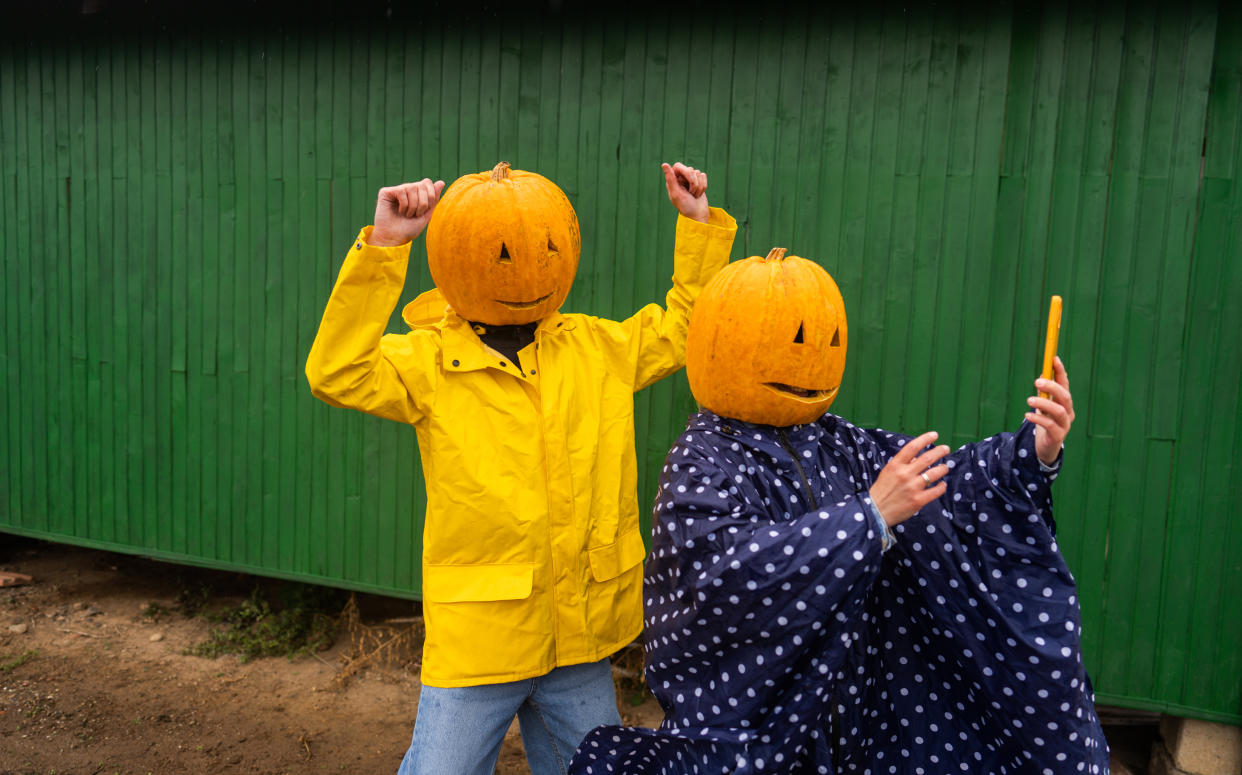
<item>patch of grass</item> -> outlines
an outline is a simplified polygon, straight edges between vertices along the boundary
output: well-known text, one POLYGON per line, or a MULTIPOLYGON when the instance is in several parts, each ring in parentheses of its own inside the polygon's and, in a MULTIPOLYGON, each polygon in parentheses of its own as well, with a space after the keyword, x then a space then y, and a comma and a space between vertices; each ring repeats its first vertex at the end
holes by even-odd
POLYGON ((35 650, 27 650, 12 661, 0 664, 0 673, 8 673, 35 658, 39 653, 35 650))
POLYGON ((142 610, 141 614, 143 618, 152 621, 160 621, 170 611, 158 603, 151 602, 147 604, 142 610))
POLYGON ((222 625, 210 633, 207 640, 191 647, 185 653, 213 658, 226 654, 236 654, 242 662, 261 657, 283 656, 289 658, 325 649, 331 646, 337 635, 337 618, 327 612, 339 612, 345 594, 338 590, 303 584, 285 584, 280 587, 276 604, 272 605, 257 586, 241 604, 218 610, 203 610, 197 615, 222 625))
POLYGON ((174 609, 188 617, 196 616, 203 611, 212 600, 213 592, 210 586, 205 584, 201 584, 196 587, 182 587, 173 604, 174 609))

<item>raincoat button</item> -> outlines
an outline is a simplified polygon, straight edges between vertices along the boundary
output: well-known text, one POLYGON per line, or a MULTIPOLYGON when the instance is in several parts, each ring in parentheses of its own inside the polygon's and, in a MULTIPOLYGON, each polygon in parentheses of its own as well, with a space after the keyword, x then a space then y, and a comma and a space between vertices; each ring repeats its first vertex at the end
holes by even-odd
POLYGON ((452 366, 456 367, 460 365, 460 361, 456 359, 455 358, 452 362, 452 366))
POLYGON ((536 374, 536 370, 535 369, 531 369, 530 373, 532 374, 530 375, 534 375, 536 374))
POLYGON ((501 361, 499 365, 502 367, 506 367, 507 365, 507 363, 503 361, 501 361))
POLYGON ((357 243, 356 244, 356 249, 361 250, 361 246, 362 247, 360 242, 359 242, 357 243))

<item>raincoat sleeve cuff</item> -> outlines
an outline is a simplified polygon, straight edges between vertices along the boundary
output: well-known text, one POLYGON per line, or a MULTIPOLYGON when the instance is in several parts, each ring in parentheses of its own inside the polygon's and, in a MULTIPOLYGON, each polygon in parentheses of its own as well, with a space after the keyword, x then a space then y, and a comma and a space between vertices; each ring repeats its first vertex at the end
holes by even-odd
POLYGON ((679 215, 676 230, 676 245, 674 261, 674 284, 685 288, 689 292, 691 301, 702 286, 727 264, 737 228, 736 221, 726 212, 719 208, 710 208, 709 221, 704 223, 679 215))
POLYGON ((371 245, 368 240, 374 228, 371 224, 361 229, 355 241, 352 251, 358 253, 369 260, 380 261, 407 260, 412 243, 408 242, 397 246, 379 246, 371 245))
POLYGON ((1064 446, 1060 449, 1056 459, 1051 465, 1046 464, 1036 456, 1036 458, 1039 464, 1040 470, 1047 474, 1058 474, 1062 466, 1064 455, 1064 446))
POLYGON ((869 496, 864 495, 863 500, 867 505, 872 516, 875 530, 881 541, 881 552, 887 552, 895 543, 895 537, 887 525, 878 508, 869 496))
POLYGON ((707 238, 728 239, 731 243, 736 232, 737 226, 735 219, 721 208, 711 207, 709 211, 709 220, 704 223, 679 214, 676 225, 678 236, 687 235, 695 235, 707 238))

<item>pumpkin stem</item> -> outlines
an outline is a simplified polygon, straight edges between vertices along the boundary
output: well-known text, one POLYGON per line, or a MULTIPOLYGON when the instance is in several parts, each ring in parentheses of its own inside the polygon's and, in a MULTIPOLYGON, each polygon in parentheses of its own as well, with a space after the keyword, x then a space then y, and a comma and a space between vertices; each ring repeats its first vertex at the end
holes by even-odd
POLYGON ((779 247, 775 247, 770 250, 765 259, 766 260, 783 260, 787 252, 788 252, 786 248, 779 247))
POLYGON ((511 165, 505 161, 501 161, 492 169, 490 181, 496 182, 507 179, 511 165))

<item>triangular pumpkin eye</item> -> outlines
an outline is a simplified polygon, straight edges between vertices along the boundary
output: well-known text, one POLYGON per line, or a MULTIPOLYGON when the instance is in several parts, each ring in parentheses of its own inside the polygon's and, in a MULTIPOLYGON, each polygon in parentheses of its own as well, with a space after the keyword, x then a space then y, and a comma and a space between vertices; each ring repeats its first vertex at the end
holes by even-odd
POLYGON ((829 346, 834 347, 839 347, 841 343, 840 342, 839 328, 836 328, 829 346))
POLYGON ((550 254, 558 254, 559 252, 558 248, 555 245, 549 237, 547 249, 550 254))
POLYGON ((800 323, 799 328, 794 338, 794 342, 799 344, 804 343, 804 331, 803 324, 800 323))
POLYGON ((503 263, 512 263, 512 260, 506 246, 502 243, 499 256, 498 258, 498 262, 503 263))

